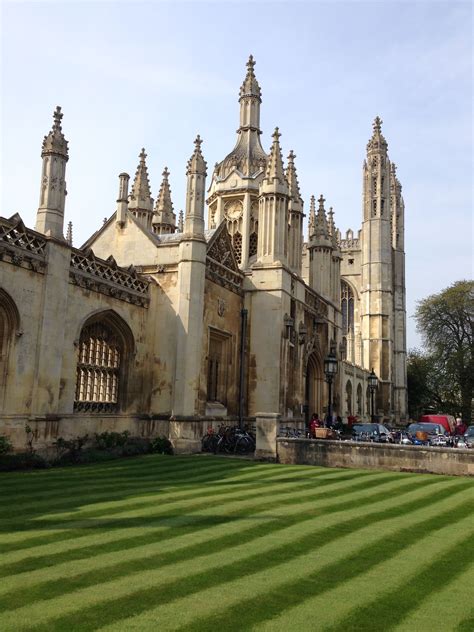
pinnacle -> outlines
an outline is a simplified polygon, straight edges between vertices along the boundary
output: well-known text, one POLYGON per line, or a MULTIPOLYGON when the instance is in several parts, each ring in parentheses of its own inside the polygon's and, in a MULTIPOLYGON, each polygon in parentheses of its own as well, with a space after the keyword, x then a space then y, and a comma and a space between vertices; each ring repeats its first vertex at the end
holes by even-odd
POLYGON ((163 178, 162 182, 156 202, 155 207, 155 214, 160 213, 173 213, 173 206, 171 198, 171 192, 168 179, 169 175, 168 167, 165 167, 163 173, 163 178))
POLYGON ((288 164, 286 172, 286 176, 288 184, 290 197, 296 202, 300 202, 301 200, 300 190, 294 160, 296 156, 292 149, 290 151, 287 160, 288 160, 288 164))
POLYGON ((202 175, 207 175, 207 164, 204 159, 201 151, 202 139, 198 133, 194 142, 195 148, 193 153, 187 164, 187 175, 194 173, 202 175))
POLYGON ((285 181, 285 177, 283 168, 283 164, 279 139, 281 135, 277 126, 272 136, 273 142, 270 152, 265 179, 270 180, 278 179, 282 185, 285 181))
POLYGON ((146 159, 147 155, 144 148, 142 148, 139 157, 139 163, 136 171, 131 193, 129 208, 131 209, 152 210, 153 206, 153 202, 151 195, 148 172, 146 164, 146 159))
POLYGON ((324 202, 326 201, 323 196, 322 194, 321 194, 318 200, 319 204, 319 210, 324 210, 324 202))

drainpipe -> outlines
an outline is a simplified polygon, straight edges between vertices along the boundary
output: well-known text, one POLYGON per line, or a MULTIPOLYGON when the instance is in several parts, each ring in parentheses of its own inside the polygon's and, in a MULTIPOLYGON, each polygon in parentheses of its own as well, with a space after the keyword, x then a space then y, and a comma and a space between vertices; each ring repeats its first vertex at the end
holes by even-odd
POLYGON ((244 387, 245 365, 245 352, 246 336, 248 309, 241 309, 240 353, 240 364, 239 387, 239 428, 243 429, 244 405, 244 387))

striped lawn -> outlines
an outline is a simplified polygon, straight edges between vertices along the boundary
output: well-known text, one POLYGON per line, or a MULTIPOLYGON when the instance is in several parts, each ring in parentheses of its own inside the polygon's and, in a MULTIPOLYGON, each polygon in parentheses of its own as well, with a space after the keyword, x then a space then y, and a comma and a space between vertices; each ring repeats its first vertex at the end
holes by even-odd
POLYGON ((316 631, 473 632, 474 626, 474 479, 268 464, 228 458, 147 456, 89 466, 0 475, 0 628, 2 632, 27 630, 36 632, 110 630, 248 631, 316 631))

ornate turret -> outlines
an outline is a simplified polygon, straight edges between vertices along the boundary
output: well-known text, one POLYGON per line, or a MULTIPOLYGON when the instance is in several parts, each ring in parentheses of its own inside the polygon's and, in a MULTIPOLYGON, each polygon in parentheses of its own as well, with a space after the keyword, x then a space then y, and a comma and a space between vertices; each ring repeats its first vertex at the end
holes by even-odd
POLYGON ((43 160, 40 200, 37 216, 35 229, 43 234, 60 239, 64 239, 63 233, 66 186, 65 175, 68 158, 68 144, 62 131, 61 122, 63 115, 58 105, 53 115, 53 125, 49 134, 44 137, 41 156, 43 160))
POLYGON ((292 269, 299 274, 301 274, 303 236, 303 202, 300 191, 294 160, 296 157, 292 149, 288 156, 288 164, 286 172, 286 177, 289 193, 289 203, 288 207, 289 223, 289 237, 288 252, 289 264, 292 269))
POLYGON ((260 186, 259 209, 259 233, 262 237, 258 240, 257 257, 259 262, 276 262, 285 263, 287 258, 288 218, 288 205, 289 195, 288 184, 285 176, 279 140, 280 136, 279 129, 275 128, 267 169, 263 180, 260 186))
POLYGON ((147 155, 143 147, 139 156, 139 162, 129 198, 128 210, 146 227, 151 229, 151 222, 153 211, 153 199, 151 195, 148 172, 146 164, 146 159, 147 155))
POLYGON ((204 235, 204 213, 205 191, 205 181, 207 173, 207 165, 203 157, 201 150, 202 140, 198 134, 195 141, 195 149, 187 165, 187 185, 186 204, 185 233, 189 234, 200 235, 204 235))
POLYGON ((247 63, 247 73, 240 91, 240 122, 236 144, 234 148, 221 163, 216 164, 215 175, 218 179, 224 179, 235 167, 244 177, 251 177, 266 167, 267 157, 260 143, 260 117, 261 91, 254 72, 255 62, 251 54, 247 63))
POLYGON ((153 232, 157 234, 169 234, 175 232, 176 216, 173 210, 173 206, 171 198, 171 192, 169 184, 169 172, 166 166, 163 172, 163 179, 155 206, 154 213, 152 220, 152 224, 153 232))

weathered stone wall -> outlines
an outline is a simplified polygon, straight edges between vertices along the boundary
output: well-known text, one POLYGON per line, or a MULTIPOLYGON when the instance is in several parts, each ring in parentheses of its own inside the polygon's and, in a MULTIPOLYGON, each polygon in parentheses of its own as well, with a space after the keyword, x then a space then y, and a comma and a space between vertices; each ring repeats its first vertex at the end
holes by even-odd
POLYGON ((338 441, 298 439, 277 439, 277 453, 279 462, 287 464, 305 464, 332 467, 372 469, 399 471, 432 473, 450 475, 474 475, 474 451, 443 448, 425 448, 421 446, 406 446, 378 444, 364 444, 338 441))

